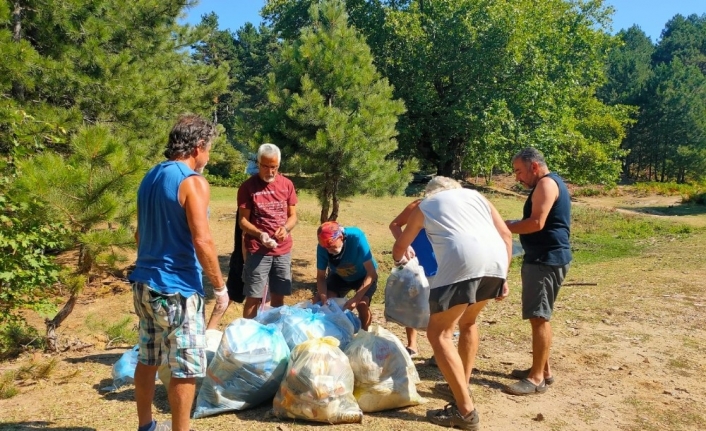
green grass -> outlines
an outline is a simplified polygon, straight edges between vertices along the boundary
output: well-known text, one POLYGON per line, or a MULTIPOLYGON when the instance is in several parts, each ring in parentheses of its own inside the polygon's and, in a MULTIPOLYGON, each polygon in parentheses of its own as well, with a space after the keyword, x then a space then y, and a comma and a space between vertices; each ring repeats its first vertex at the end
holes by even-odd
POLYGON ((0 399, 8 399, 13 397, 19 393, 19 391, 14 382, 16 377, 16 373, 11 371, 3 373, 0 377, 0 399))
POLYGON ((46 344, 46 339, 39 335, 38 331, 34 328, 21 321, 12 321, 0 326, 0 360, 17 356, 23 351, 29 349, 44 349, 46 344))
POLYGON ((680 184, 672 182, 663 183, 659 182, 643 182, 641 183, 637 183, 633 186, 638 193, 647 195, 651 194, 666 195, 666 196, 691 195, 696 193, 703 192, 706 186, 702 184, 680 184))
POLYGON ((651 240, 682 237, 693 233, 696 228, 689 225, 660 220, 638 215, 627 214, 619 212, 580 206, 574 206, 572 210, 572 230, 571 235, 572 251, 577 262, 586 263, 593 263, 636 255, 647 248, 651 240))
POLYGON ((114 322, 107 322, 93 314, 91 314, 86 317, 86 325, 89 329, 103 333, 107 337, 109 342, 115 344, 122 344, 133 345, 138 342, 138 334, 135 328, 133 317, 128 315, 123 317, 119 320, 114 322))

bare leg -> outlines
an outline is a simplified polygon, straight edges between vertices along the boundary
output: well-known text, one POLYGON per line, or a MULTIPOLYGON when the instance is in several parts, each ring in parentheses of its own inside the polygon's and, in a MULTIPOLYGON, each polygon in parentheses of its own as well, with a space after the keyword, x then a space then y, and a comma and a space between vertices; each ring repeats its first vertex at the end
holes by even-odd
POLYGON ((358 312, 359 317, 361 321, 361 328, 366 331, 367 331, 372 320, 372 315, 369 308, 369 303, 370 299, 367 297, 363 297, 363 299, 357 304, 356 308, 358 312))
POLYGON ((549 365, 549 357, 552 338, 552 332, 550 322, 543 318, 530 318, 532 330, 533 364, 528 379, 536 385, 539 385, 545 378, 551 376, 549 365))
POLYGON ((195 378, 176 378, 172 377, 168 389, 168 397, 170 406, 172 413, 172 431, 189 431, 189 424, 192 405, 195 393, 195 378))
POLYGON ((284 295, 272 293, 270 293, 270 305, 274 308, 284 305, 284 295))
POLYGON ((453 333, 457 323, 467 308, 468 304, 460 304, 442 312, 431 314, 427 330, 427 336, 432 347, 437 364, 452 392, 459 412, 465 416, 475 409, 467 388, 467 381, 464 374, 464 366, 458 351, 454 345, 453 338, 453 333))
POLYGON ((417 330, 414 328, 406 327, 405 330, 406 330, 407 340, 407 347, 411 350, 417 352, 418 352, 417 339, 417 330))
POLYGON ((257 309, 260 304, 262 300, 261 298, 246 297, 243 308, 243 318, 250 319, 256 317, 257 313, 257 309))
POLYGON ((138 419, 138 425, 143 426, 152 423, 152 404, 155 392, 155 377, 158 367, 145 365, 138 362, 134 375, 135 393, 135 398, 137 407, 138 419))
POLYGON ((458 352, 463 364, 464 373, 467 383, 470 381, 479 345, 479 337, 478 326, 476 322, 477 317, 488 301, 483 301, 469 306, 459 320, 459 328, 460 332, 458 346, 458 352))

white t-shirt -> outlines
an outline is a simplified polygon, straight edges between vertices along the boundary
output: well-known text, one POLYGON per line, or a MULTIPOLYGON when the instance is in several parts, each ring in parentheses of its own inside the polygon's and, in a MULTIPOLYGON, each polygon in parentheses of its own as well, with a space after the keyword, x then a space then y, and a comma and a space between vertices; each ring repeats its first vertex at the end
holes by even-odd
POLYGON ((419 206, 424 215, 424 226, 435 253, 438 266, 438 271, 429 287, 435 288, 474 278, 487 276, 506 279, 508 267, 508 256, 506 246, 493 223, 489 204, 477 191, 466 189, 453 189, 439 192, 423 200, 419 206))

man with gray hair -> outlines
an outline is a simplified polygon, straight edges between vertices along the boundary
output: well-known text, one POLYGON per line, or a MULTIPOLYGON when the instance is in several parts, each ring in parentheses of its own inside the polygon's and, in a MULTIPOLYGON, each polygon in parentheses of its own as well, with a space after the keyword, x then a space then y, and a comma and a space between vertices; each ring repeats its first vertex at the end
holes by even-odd
POLYGON ((291 261, 292 239, 290 233, 297 223, 296 207, 297 197, 293 183, 278 172, 281 160, 281 153, 278 147, 269 143, 260 146, 257 153, 259 171, 243 183, 239 189, 237 199, 239 215, 238 222, 243 231, 246 254, 243 271, 244 290, 245 300, 243 314, 243 318, 255 318, 259 303, 267 300, 268 288, 272 307, 284 305, 284 296, 290 295, 292 290, 291 261))
POLYGON ((521 271, 522 285, 522 317, 529 320, 532 328, 532 340, 533 360, 531 369, 514 369, 511 374, 521 380, 505 388, 509 394, 524 395, 543 393, 555 380, 549 364, 549 358, 552 336, 550 321, 555 301, 569 268, 572 256, 569 244, 571 207, 570 197, 567 187, 558 175, 549 171, 542 154, 534 148, 526 148, 515 155, 512 160, 516 180, 531 191, 524 206, 522 220, 506 221, 507 226, 511 232, 519 234, 522 245, 525 252, 521 271))

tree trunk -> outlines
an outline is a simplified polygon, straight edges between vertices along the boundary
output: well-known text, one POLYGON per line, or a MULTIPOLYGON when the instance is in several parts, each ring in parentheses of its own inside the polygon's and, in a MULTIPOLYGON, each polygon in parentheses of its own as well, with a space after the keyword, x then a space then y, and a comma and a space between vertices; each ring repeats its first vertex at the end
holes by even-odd
MULTIPOLYGON (((22 31, 21 21, 21 17, 23 8, 21 5, 20 1, 15 1, 14 4, 12 16, 13 26, 13 41, 20 44, 22 31)), ((24 88, 18 81, 12 81, 12 94, 15 99, 19 101, 24 101, 24 88)))
POLYGON ((79 250, 78 267, 80 274, 88 274, 92 268, 93 260, 92 256, 85 245, 81 245, 79 250))
POLYGON ((46 329, 47 349, 52 352, 56 353, 59 352, 58 342, 56 330, 61 324, 72 312, 78 297, 80 291, 73 292, 69 299, 56 316, 52 319, 45 319, 46 329))
POLYGON ((328 218, 328 221, 337 221, 337 216, 338 218, 339 212, 340 202, 337 196, 337 194, 334 190, 334 193, 332 197, 332 203, 333 201, 332 209, 331 213, 328 218))

